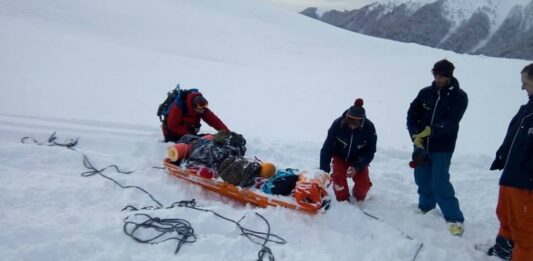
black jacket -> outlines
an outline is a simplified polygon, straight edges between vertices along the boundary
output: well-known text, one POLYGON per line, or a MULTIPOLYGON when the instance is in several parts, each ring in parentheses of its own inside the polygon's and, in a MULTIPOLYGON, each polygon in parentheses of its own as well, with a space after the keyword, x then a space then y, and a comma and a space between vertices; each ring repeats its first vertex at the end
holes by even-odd
POLYGON ((510 122, 507 133, 502 144, 496 153, 496 157, 490 168, 492 170, 498 169, 503 170, 499 185, 509 186, 521 189, 533 190, 533 97, 530 97, 528 103, 521 106, 518 112, 510 122))
POLYGON ((329 173, 332 156, 337 156, 342 158, 358 171, 367 166, 368 166, 374 157, 376 150, 377 137, 374 125, 369 119, 365 119, 362 126, 360 128, 353 130, 344 123, 344 115, 335 120, 329 129, 327 137, 322 147, 320 155, 320 169, 321 169, 329 173))
POLYGON ((459 86, 458 80, 452 77, 451 84, 447 87, 438 88, 434 82, 429 86, 422 89, 410 105, 407 115, 407 127, 411 136, 420 132, 427 126, 431 127, 432 131, 430 136, 424 139, 425 143, 424 145, 428 152, 454 152, 459 127, 459 123, 467 107, 468 101, 467 95, 459 86))

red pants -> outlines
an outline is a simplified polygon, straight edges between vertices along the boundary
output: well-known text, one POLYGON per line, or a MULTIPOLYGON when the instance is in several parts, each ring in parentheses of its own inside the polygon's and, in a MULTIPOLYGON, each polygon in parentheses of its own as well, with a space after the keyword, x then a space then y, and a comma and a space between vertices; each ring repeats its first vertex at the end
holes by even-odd
MULTIPOLYGON (((337 201, 341 201, 348 200, 350 195, 348 185, 346 174, 347 170, 350 166, 345 160, 339 157, 333 156, 332 161, 332 166, 333 172, 331 176, 332 178, 334 192, 336 197, 337 201)), ((372 184, 369 178, 369 172, 368 167, 364 167, 352 178, 355 184, 352 190, 353 195, 357 201, 361 201, 365 200, 367 194, 372 184)))
POLYGON ((506 238, 514 241, 514 246, 511 259, 514 261, 527 261, 533 260, 533 192, 528 190, 520 189, 504 186, 500 186, 498 202, 496 210, 497 215, 500 222, 500 228, 498 234, 506 238))

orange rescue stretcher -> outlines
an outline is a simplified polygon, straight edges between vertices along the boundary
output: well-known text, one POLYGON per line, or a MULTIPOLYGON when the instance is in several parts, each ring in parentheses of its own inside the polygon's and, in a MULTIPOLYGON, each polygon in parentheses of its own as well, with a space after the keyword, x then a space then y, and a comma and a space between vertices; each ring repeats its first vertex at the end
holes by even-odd
POLYGON ((197 175, 193 170, 181 168, 173 163, 167 158, 163 162, 166 170, 172 175, 203 187, 207 189, 220 194, 244 203, 249 203, 264 208, 271 206, 279 206, 288 208, 312 214, 318 213, 320 209, 327 210, 330 201, 326 191, 324 181, 319 185, 313 187, 319 187, 321 199, 320 202, 316 202, 316 195, 310 195, 307 198, 305 194, 295 195, 295 197, 272 196, 254 188, 242 188, 225 182, 219 179, 207 178, 197 175), (312 199, 314 202, 308 201, 312 199))

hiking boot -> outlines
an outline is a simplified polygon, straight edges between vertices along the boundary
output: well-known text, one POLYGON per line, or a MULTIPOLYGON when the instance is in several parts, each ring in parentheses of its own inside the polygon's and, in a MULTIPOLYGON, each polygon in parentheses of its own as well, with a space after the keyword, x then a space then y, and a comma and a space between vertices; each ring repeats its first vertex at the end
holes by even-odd
POLYGON ((462 235, 464 232, 464 228, 462 223, 458 222, 450 222, 449 225, 449 230, 452 235, 457 236, 462 236, 462 235))
POLYGON ((423 210, 419 208, 418 209, 417 213, 420 214, 424 215, 428 213, 430 210, 423 210))
POLYGON ((502 236, 498 235, 496 239, 496 241, 495 245, 488 249, 487 255, 492 256, 496 256, 504 260, 509 260, 511 259, 512 251, 514 246, 514 242, 513 241, 502 236))

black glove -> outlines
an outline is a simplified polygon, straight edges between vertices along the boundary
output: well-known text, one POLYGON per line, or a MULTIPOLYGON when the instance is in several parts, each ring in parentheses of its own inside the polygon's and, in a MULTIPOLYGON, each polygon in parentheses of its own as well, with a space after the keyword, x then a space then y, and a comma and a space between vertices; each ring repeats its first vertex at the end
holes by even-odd
POLYGON ((428 155, 426 150, 415 147, 415 149, 413 152, 412 157, 412 161, 409 162, 409 166, 412 168, 416 168, 419 164, 426 160, 428 155))

